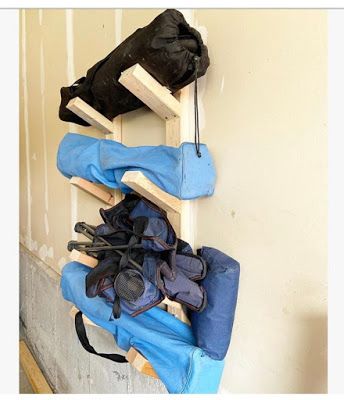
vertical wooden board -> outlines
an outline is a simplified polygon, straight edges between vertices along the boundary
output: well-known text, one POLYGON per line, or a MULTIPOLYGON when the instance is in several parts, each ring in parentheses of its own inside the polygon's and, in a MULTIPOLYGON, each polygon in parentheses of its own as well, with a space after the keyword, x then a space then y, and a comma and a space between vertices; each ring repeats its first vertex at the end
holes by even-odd
MULTIPOLYGON (((194 138, 194 114, 192 92, 194 84, 190 84, 179 91, 176 95, 181 104, 180 134, 180 142, 193 142, 194 138), (190 116, 192 113, 192 119, 190 116)), ((194 223, 196 209, 199 199, 188 201, 182 201, 181 225, 180 236, 194 248, 195 244, 195 230, 194 232, 195 221, 194 223)), ((188 23, 193 23, 189 20, 188 18, 188 23)), ((190 14, 186 14, 187 18, 190 14)), ((192 21, 192 12, 191 14, 191 19, 192 21)))
MULTIPOLYGON (((182 120, 184 116, 181 113, 180 118, 175 118, 165 123, 165 137, 166 145, 177 147, 181 144, 181 140, 182 136, 181 134, 182 120)), ((182 223, 185 227, 185 215, 181 212, 183 211, 182 200, 181 205, 182 208, 180 213, 173 213, 169 212, 168 217, 171 223, 175 230, 178 237, 183 237, 181 235, 182 227, 182 223)), ((184 311, 183 307, 179 303, 173 302, 173 305, 167 305, 167 309, 171 314, 175 315, 177 314, 182 321, 189 321, 184 311)), ((176 96, 179 101, 187 101, 187 98, 182 96, 182 89, 176 96)), ((183 109, 183 105, 181 102, 181 109, 183 109)))
POLYGON ((166 121, 166 137, 165 135, 167 145, 175 147, 179 147, 180 143, 181 143, 180 136, 181 125, 181 121, 179 117, 177 117, 170 120, 166 121))
MULTIPOLYGON (((175 118, 165 122, 165 141, 166 145, 174 147, 179 147, 181 140, 181 118, 175 118)), ((173 213, 169 212, 168 217, 175 230, 178 237, 180 237, 181 229, 181 224, 182 218, 181 213, 173 213)), ((178 100, 180 97, 178 94, 178 100)))
MULTIPOLYGON (((90 355, 90 374, 91 378, 90 383, 90 393, 101 394, 105 394, 128 393, 129 379, 129 372, 130 365, 123 363, 116 363, 94 355, 90 355)), ((99 327, 86 326, 87 332, 91 345, 99 352, 125 354, 116 344, 113 337, 110 333, 99 327)))
POLYGON ((181 223, 181 214, 173 212, 167 212, 167 216, 170 222, 176 233, 177 237, 180 237, 181 223))
MULTIPOLYGON (((122 130, 122 116, 120 115, 115 118, 114 118, 112 122, 114 127, 114 133, 110 135, 106 135, 106 138, 112 140, 122 143, 123 139, 122 130)), ((121 191, 117 189, 112 191, 114 199, 114 204, 118 204, 123 198, 124 197, 121 191)))

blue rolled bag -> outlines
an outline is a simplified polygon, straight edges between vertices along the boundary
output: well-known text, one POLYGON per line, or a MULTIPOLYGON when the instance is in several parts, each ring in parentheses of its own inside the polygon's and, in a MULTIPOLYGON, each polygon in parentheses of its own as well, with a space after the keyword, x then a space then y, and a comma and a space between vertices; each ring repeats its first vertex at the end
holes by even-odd
POLYGON ((112 140, 100 139, 73 133, 67 133, 60 143, 57 156, 57 167, 62 174, 68 178, 75 176, 81 177, 91 182, 103 184, 114 189, 119 189, 125 193, 132 192, 130 188, 120 181, 126 171, 140 171, 149 179, 163 190, 181 199, 192 199, 213 194, 215 183, 215 171, 213 162, 207 146, 203 144, 200 145, 201 158, 195 153, 195 143, 185 142, 177 148, 163 145, 157 146, 149 146, 129 147, 112 140))
MULTIPOLYGON (((224 365, 224 360, 215 360, 208 356, 202 349, 197 346, 191 327, 176 318, 158 307, 152 308, 138 315, 134 318, 123 310, 120 319, 114 319, 112 313, 112 305, 103 297, 90 298, 86 296, 86 289, 85 284, 87 275, 91 269, 86 266, 76 262, 70 262, 63 267, 61 282, 62 296, 72 303, 86 316, 92 321, 112 334, 118 346, 125 351, 133 347, 143 355, 151 364, 160 379, 164 384, 168 392, 178 394, 217 393, 224 365)), ((124 362, 124 357, 120 358, 118 354, 101 355, 113 361, 124 362)), ((87 349, 95 354, 99 354, 88 344, 87 349)), ((82 319, 81 313, 76 316, 82 319)))
MULTIPOLYGON (((86 296, 86 278, 92 269, 76 262, 67 263, 62 272, 61 286, 63 297, 74 304, 90 319, 96 324, 112 333, 117 344, 120 348, 126 351, 133 347, 141 353, 151 364, 159 377, 166 387, 169 393, 201 394, 208 394, 217 393, 224 366, 224 360, 229 346, 237 299, 239 276, 239 264, 234 260, 216 249, 204 247, 198 251, 207 260, 207 275, 202 281, 208 292, 208 305, 201 313, 191 312, 191 327, 180 321, 170 314, 157 307, 153 307, 133 318, 124 309, 119 319, 114 318, 112 312, 112 305, 103 297, 98 296, 92 299, 86 296), (212 285, 216 287, 216 291, 209 291, 212 285)), ((125 358, 117 354, 99 354, 88 344, 87 350, 116 362, 125 362, 125 358)), ((188 245, 181 241, 179 251, 191 254, 192 249, 188 245)), ((82 314, 78 313, 79 323, 82 318, 82 314)))

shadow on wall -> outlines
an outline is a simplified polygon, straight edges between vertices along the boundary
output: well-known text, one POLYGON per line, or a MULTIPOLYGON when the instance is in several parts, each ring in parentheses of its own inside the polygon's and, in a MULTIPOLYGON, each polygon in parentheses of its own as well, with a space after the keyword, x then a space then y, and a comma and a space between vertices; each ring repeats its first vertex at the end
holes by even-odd
POLYGON ((297 381, 295 383, 295 392, 300 393, 327 393, 328 378, 327 375, 327 316, 314 314, 312 315, 306 314, 300 321, 301 326, 304 336, 300 338, 300 346, 298 352, 295 356, 298 360, 297 365, 301 366, 297 381))

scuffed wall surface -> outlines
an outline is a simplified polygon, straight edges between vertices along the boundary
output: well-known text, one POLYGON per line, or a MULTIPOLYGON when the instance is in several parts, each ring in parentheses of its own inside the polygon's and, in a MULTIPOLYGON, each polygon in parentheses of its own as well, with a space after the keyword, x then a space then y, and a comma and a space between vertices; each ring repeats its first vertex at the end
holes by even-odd
MULTIPOLYGON (((71 304, 62 300, 59 289, 59 282, 60 276, 21 245, 20 258, 20 307, 21 324, 24 337, 35 356, 48 381, 55 393, 160 393, 167 393, 160 381, 150 378, 139 373, 128 364, 117 364, 99 357, 91 355, 82 349, 75 332, 73 319, 69 315, 71 304)), ((88 326, 87 331, 90 342, 99 352, 113 353, 114 352, 123 353, 116 345, 111 334, 96 327, 88 326)))
MULTIPOLYGON (((325 11, 243 10, 194 10, 194 26, 200 29, 209 46, 211 65, 206 76, 199 81, 202 140, 207 143, 214 157, 218 177, 215 196, 195 202, 198 211, 195 226, 197 244, 217 247, 240 261, 242 270, 238 305, 231 346, 221 384, 221 392, 256 393, 314 393, 327 391, 326 349, 327 311, 326 267, 327 241, 326 231, 327 119, 326 65, 327 61, 327 24, 325 11)), ((138 27, 146 24, 162 10, 21 10, 20 157, 21 316, 28 340, 55 391, 63 393, 165 393, 162 384, 143 376, 127 366, 119 366, 87 354, 78 343, 68 311, 70 306, 60 297, 58 272, 68 259, 66 244, 74 235, 72 228, 76 220, 99 223, 97 210, 104 205, 83 192, 71 187, 56 169, 56 153, 59 142, 67 131, 102 137, 96 130, 62 122, 58 119, 59 89, 85 74, 86 70, 138 27)), ((159 144, 164 143, 164 122, 143 108, 123 116, 123 142, 128 145, 159 144)), ((112 336, 90 327, 90 341, 101 351, 114 351, 112 336)), ((190 122, 194 118, 190 101, 190 122)))

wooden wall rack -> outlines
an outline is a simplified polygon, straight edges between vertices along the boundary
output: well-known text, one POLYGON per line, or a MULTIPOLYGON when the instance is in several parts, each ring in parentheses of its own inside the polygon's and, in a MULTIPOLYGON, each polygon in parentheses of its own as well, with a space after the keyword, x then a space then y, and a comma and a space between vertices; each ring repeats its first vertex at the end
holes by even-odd
MULTIPOLYGON (((182 92, 189 89, 183 89, 175 96, 158 82, 145 70, 137 64, 122 72, 119 82, 129 90, 160 117, 166 121, 166 145, 177 147, 181 144, 181 119, 183 102, 186 97, 182 92)), ((165 192, 147 178, 139 171, 127 171, 122 178, 122 182, 166 211, 178 237, 181 236, 184 206, 185 202, 165 192)), ((107 139, 112 139, 122 143, 122 125, 120 116, 111 121, 105 117, 77 96, 68 103, 67 108, 86 121, 92 126, 105 134, 107 139)), ((118 203, 122 198, 122 194, 118 191, 110 192, 80 177, 72 177, 69 182, 110 206, 118 203)), ((129 363, 142 373, 158 379, 158 376, 148 361, 136 349, 131 348, 128 352, 126 357, 129 363)), ((184 322, 190 324, 183 308, 179 303, 171 301, 166 298, 163 302, 166 306, 168 311, 184 322)), ((97 260, 74 249, 70 255, 71 259, 93 268, 97 265, 97 260)), ((74 306, 69 314, 74 317, 78 310, 74 306)), ((85 324, 95 325, 91 320, 84 316, 85 324)))

